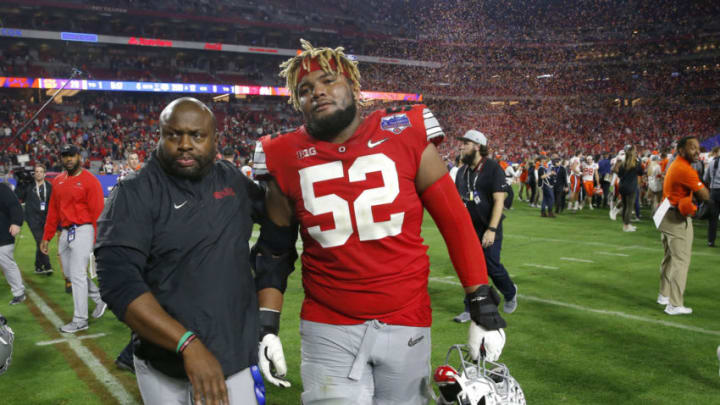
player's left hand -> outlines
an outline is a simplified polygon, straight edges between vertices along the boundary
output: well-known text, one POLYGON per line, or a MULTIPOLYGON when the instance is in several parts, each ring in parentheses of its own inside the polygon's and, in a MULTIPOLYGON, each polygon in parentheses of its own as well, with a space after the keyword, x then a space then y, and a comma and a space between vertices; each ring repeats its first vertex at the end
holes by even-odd
POLYGON ((278 336, 274 334, 266 334, 261 341, 259 345, 259 367, 265 379, 269 382, 279 387, 287 388, 292 385, 288 380, 284 378, 287 372, 287 367, 281 342, 278 336), (271 365, 275 372, 271 371, 271 365))
POLYGON ((14 237, 19 233, 21 229, 20 226, 13 224, 9 226, 9 233, 14 237))
POLYGON ((483 248, 486 248, 493 245, 495 241, 496 233, 488 229, 484 233, 482 239, 482 244, 483 248))
POLYGON ((473 360, 477 360, 478 356, 481 355, 488 361, 497 361, 501 354, 505 344, 506 338, 504 329, 488 330, 479 325, 475 321, 471 321, 469 329, 468 342, 470 349, 470 353, 473 360))

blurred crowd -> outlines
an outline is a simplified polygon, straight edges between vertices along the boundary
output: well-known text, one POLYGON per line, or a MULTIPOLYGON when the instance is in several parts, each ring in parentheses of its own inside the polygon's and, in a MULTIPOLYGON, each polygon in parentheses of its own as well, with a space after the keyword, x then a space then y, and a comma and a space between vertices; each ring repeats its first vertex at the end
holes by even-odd
MULTIPOLYGON (((710 107, 681 108, 651 107, 585 109, 560 103, 500 107, 496 109, 470 102, 447 100, 430 100, 428 104, 440 121, 448 136, 439 150, 451 162, 457 155, 461 143, 455 138, 471 128, 480 130, 494 140, 493 151, 498 158, 511 162, 520 162, 530 156, 557 154, 564 158, 579 153, 595 155, 605 151, 619 151, 630 142, 643 150, 658 151, 668 147, 673 139, 692 134, 702 140, 716 135, 720 124, 715 110, 710 107)), ((58 165, 58 147, 65 143, 73 143, 82 147, 86 161, 99 160, 109 157, 113 160, 124 160, 130 151, 137 151, 142 161, 155 146, 158 135, 157 119, 161 110, 175 95, 134 95, 111 93, 87 93, 65 98, 60 105, 53 104, 32 123, 20 138, 11 143, 10 138, 42 104, 6 93, 0 97, 0 145, 7 146, 1 162, 7 167, 12 164, 12 155, 29 154, 33 160, 44 163, 51 168, 58 165)), ((246 161, 251 158, 255 142, 260 136, 296 127, 302 119, 281 97, 256 97, 228 102, 213 102, 210 98, 204 99, 216 114, 218 125, 219 150, 227 146, 234 148, 238 157, 246 161)), ((388 104, 376 101, 366 111, 402 104, 398 102, 388 104)))

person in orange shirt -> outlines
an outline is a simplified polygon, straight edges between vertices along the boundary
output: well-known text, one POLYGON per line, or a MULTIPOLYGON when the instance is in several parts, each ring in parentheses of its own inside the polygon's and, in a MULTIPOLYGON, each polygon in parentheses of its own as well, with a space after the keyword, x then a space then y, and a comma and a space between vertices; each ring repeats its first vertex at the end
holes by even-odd
POLYGON ((528 166, 526 163, 522 163, 520 167, 521 173, 519 180, 520 185, 519 186, 519 194, 518 196, 521 201, 525 201, 523 198, 523 191, 525 191, 526 197, 529 201, 529 188, 527 184, 528 176, 528 166))
POLYGON ((659 229, 662 233, 662 240, 665 254, 661 266, 660 286, 657 303, 665 306, 664 312, 670 315, 691 314, 693 309, 684 306, 683 297, 690 263, 693 237, 693 228, 691 216, 695 213, 697 208, 692 201, 693 194, 698 200, 707 201, 710 195, 709 191, 700 180, 696 171, 692 168, 691 164, 699 159, 699 143, 696 137, 688 136, 679 140, 677 144, 677 157, 668 168, 663 185, 663 199, 668 199, 671 206, 660 223, 659 229))

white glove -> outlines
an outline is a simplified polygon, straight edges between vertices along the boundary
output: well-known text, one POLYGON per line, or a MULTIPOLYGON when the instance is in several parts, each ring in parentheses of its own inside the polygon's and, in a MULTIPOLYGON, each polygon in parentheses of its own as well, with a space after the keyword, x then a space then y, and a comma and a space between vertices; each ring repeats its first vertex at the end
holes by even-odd
POLYGON ((489 361, 497 361, 499 358, 505 344, 506 338, 505 333, 503 329, 493 330, 487 330, 473 321, 470 321, 468 344, 470 348, 470 353, 473 360, 476 360, 480 354, 481 347, 484 347, 485 353, 485 359, 489 361))
POLYGON ((277 386, 286 388, 291 386, 290 382, 284 378, 287 372, 287 367, 281 342, 278 336, 273 334, 266 334, 261 341, 259 345, 259 367, 265 379, 269 382, 277 386), (275 370, 274 374, 271 370, 271 365, 275 370))

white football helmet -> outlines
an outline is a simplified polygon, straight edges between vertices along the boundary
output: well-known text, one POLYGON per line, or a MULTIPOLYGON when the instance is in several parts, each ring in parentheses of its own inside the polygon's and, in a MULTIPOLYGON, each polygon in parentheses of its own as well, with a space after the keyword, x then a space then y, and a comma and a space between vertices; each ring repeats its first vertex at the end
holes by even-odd
POLYGON ((8 369, 10 365, 12 356, 14 338, 14 334, 11 328, 7 324, 6 320, 0 313, 0 375, 4 374, 8 369))
POLYGON ((479 359, 476 363, 470 360, 469 348, 465 345, 453 345, 449 350, 446 357, 446 364, 438 367, 434 374, 434 380, 440 391, 440 395, 436 402, 441 405, 453 404, 468 405, 526 405, 525 396, 518 382, 511 376, 507 367, 503 364, 479 359), (459 368, 452 367, 451 362, 452 357, 459 357, 459 368))

